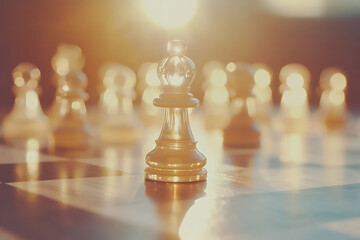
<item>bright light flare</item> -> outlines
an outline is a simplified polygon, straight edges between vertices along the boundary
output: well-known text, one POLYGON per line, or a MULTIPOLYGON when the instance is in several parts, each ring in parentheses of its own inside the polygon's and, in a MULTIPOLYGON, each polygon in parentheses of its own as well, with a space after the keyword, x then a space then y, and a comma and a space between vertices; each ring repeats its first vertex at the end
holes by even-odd
POLYGON ((188 23, 195 13, 198 5, 197 0, 142 0, 142 6, 146 14, 156 23, 163 27, 168 28, 176 28, 181 27, 188 23))
POLYGON ((26 94, 26 107, 29 111, 33 111, 35 114, 39 106, 39 101, 37 93, 34 91, 28 91, 26 94))
POLYGON ((326 0, 263 0, 264 4, 268 9, 276 14, 281 15, 292 17, 318 17, 324 14, 327 2, 326 0))
POLYGON ((218 87, 225 86, 225 85, 227 81, 227 76, 226 72, 221 69, 216 69, 212 71, 209 77, 209 82, 210 82, 212 86, 216 86, 218 87))
POLYGON ((302 75, 298 73, 292 73, 287 77, 286 82, 289 87, 290 88, 294 90, 297 89, 303 88, 304 84, 304 79, 302 75))
POLYGON ((157 64, 155 63, 150 65, 145 75, 145 81, 148 86, 151 86, 156 87, 160 86, 160 81, 157 74, 157 64))
POLYGON ((236 69, 237 68, 235 63, 233 62, 231 62, 226 65, 226 70, 230 72, 234 72, 236 69))
POLYGON ((265 87, 269 86, 269 85, 271 81, 271 76, 269 72, 264 69, 259 69, 255 72, 254 77, 255 83, 260 87, 266 88, 265 87))
POLYGON ((336 73, 332 75, 330 79, 330 86, 335 90, 342 91, 346 88, 347 82, 346 78, 343 74, 339 73, 336 73))
POLYGON ((70 69, 69 60, 63 57, 59 57, 61 58, 56 59, 55 66, 56 67, 55 70, 58 75, 63 76, 67 75, 69 73, 70 69))
POLYGON ((332 90, 329 94, 329 98, 330 102, 334 105, 339 106, 344 103, 345 99, 345 95, 343 91, 332 90))

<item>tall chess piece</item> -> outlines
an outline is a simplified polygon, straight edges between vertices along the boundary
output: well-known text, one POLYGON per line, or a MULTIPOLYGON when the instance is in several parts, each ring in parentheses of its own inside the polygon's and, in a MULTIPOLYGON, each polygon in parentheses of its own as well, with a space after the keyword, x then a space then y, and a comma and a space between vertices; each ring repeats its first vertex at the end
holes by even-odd
POLYGON ((345 75, 340 69, 334 68, 328 68, 323 70, 320 76, 320 87, 322 91, 319 107, 320 116, 323 122, 328 129, 334 129, 343 127, 347 121, 347 115, 345 95, 346 88, 347 84, 347 80, 345 75))
POLYGON ((281 70, 279 76, 281 84, 280 87, 280 92, 282 93, 280 107, 280 114, 282 126, 279 127, 283 130, 291 132, 303 132, 308 129, 309 107, 308 100, 308 96, 309 84, 311 75, 309 70, 304 66, 300 64, 293 63, 285 65, 281 70))
POLYGON ((253 92, 255 96, 256 109, 255 114, 255 118, 259 123, 268 124, 270 123, 272 111, 272 91, 270 86, 272 75, 268 67, 262 64, 256 64, 254 66, 256 70, 254 74, 255 85, 253 89, 253 92))
POLYGON ((238 64, 237 68, 230 73, 231 88, 235 91, 235 95, 232 100, 232 105, 235 112, 231 119, 230 123, 224 130, 224 146, 231 148, 238 148, 249 149, 258 148, 260 143, 260 133, 255 123, 254 118, 255 102, 252 90, 255 84, 250 66, 243 64, 238 64))
POLYGON ((78 153, 80 155, 92 153, 95 145, 95 133, 92 127, 88 124, 86 110, 85 101, 88 97, 88 95, 85 91, 87 84, 87 76, 82 72, 78 71, 76 72, 71 72, 64 77, 65 85, 62 92, 58 92, 62 98, 59 124, 53 129, 53 141, 52 150, 62 154, 76 157, 78 153))
POLYGON ((213 61, 208 63, 204 67, 204 74, 206 79, 203 86, 204 88, 204 97, 202 106, 204 111, 204 116, 205 126, 210 129, 223 129, 229 122, 230 111, 229 94, 226 86, 228 78, 226 73, 224 64, 217 62, 213 61))
POLYGON ((136 75, 130 68, 116 63, 111 63, 107 65, 103 78, 103 90, 100 96, 99 107, 100 111, 99 128, 99 132, 101 140, 106 143, 131 143, 136 142, 139 138, 139 122, 136 115, 135 115, 132 102, 135 95, 134 87, 136 82, 136 75))
POLYGON ((167 182, 183 182, 202 181, 206 179, 207 171, 203 168, 206 163, 206 159, 204 155, 197 150, 195 141, 191 131, 188 116, 188 108, 192 108, 199 105, 199 101, 189 93, 190 87, 195 75, 195 64, 187 57, 183 55, 186 53, 186 42, 179 40, 173 40, 168 42, 167 49, 169 55, 161 61, 158 67, 158 74, 163 87, 163 94, 154 100, 154 106, 165 107, 165 119, 162 130, 156 144, 155 149, 148 153, 146 157, 146 162, 149 167, 145 169, 145 178, 151 180, 167 182))
POLYGON ((15 86, 14 88, 14 92, 16 96, 14 106, 10 114, 6 116, 3 122, 3 131, 4 139, 10 143, 22 145, 26 140, 32 138, 38 140, 41 147, 47 145, 48 136, 50 132, 50 125, 48 119, 43 113, 39 100, 37 90, 40 77, 40 72, 37 67, 29 63, 22 63, 17 65, 12 74, 13 76, 15 86))
POLYGON ((153 99, 160 95, 161 91, 160 81, 157 72, 158 63, 144 63, 140 68, 138 74, 140 81, 138 87, 140 93, 142 93, 140 110, 139 113, 142 121, 144 125, 149 126, 158 124, 161 120, 163 109, 155 107, 153 104, 153 99))
POLYGON ((60 111, 62 99, 61 94, 58 94, 64 89, 62 89, 66 84, 63 80, 66 75, 70 72, 75 71, 80 71, 84 68, 85 60, 81 48, 76 45, 62 44, 57 47, 57 50, 55 54, 52 58, 51 63, 52 67, 56 74, 53 78, 53 80, 56 86, 57 92, 54 100, 52 104, 47 113, 50 121, 51 126, 54 127, 59 123, 60 119, 60 111))

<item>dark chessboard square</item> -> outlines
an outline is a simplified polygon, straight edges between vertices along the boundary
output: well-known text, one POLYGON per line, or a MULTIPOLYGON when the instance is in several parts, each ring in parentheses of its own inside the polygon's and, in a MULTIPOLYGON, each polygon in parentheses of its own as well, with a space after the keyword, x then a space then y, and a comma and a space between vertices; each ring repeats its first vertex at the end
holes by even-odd
POLYGON ((25 181, 48 180, 60 179, 83 178, 90 177, 113 176, 118 176, 126 173, 120 171, 88 164, 75 161, 60 161, 58 162, 45 162, 27 163, 5 164, 0 164, 0 182, 16 182, 25 181))

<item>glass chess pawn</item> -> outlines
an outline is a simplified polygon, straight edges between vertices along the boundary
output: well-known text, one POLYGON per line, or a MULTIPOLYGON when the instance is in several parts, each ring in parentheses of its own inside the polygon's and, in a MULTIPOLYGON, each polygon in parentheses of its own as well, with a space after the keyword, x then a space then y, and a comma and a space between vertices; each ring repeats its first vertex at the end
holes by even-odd
POLYGON ((163 92, 160 96, 154 100, 154 105, 165 108, 165 118, 162 130, 159 137, 156 141, 156 147, 146 155, 146 162, 148 166, 145 170, 145 178, 149 180, 168 182, 184 182, 201 181, 206 180, 207 172, 204 167, 206 163, 206 157, 197 150, 195 141, 191 131, 188 116, 188 108, 192 108, 199 105, 199 101, 189 93, 190 87, 195 75, 195 64, 187 57, 183 55, 186 53, 186 45, 184 41, 178 40, 168 41, 167 50, 169 55, 162 60, 158 67, 158 74, 163 88, 163 92))
POLYGON ((40 146, 43 147, 47 145, 48 139, 50 132, 50 125, 48 119, 44 114, 41 107, 38 96, 38 84, 41 74, 39 69, 35 66, 29 63, 21 63, 16 66, 12 73, 14 84, 13 90, 16 96, 14 105, 12 111, 4 118, 3 125, 3 136, 6 141, 12 144, 19 145, 25 144, 28 139, 34 139, 38 141, 40 146))

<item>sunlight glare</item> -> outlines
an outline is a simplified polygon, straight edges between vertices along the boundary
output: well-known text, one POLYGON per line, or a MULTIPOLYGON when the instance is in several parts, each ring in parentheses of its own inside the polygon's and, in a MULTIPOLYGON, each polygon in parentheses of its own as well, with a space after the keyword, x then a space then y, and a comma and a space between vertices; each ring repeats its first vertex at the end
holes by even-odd
POLYGON ((142 0, 142 6, 146 14, 156 23, 163 27, 168 28, 176 28, 181 27, 188 23, 195 13, 198 5, 197 0, 142 0))

